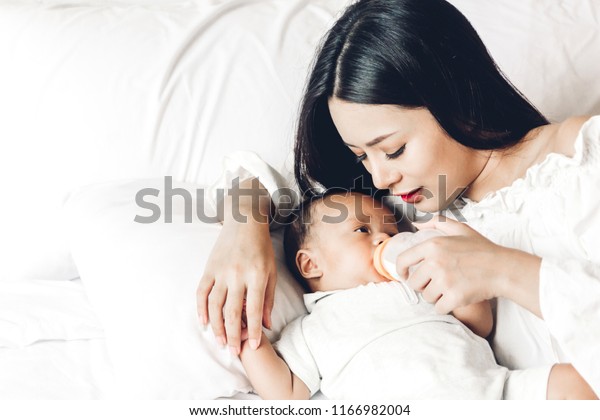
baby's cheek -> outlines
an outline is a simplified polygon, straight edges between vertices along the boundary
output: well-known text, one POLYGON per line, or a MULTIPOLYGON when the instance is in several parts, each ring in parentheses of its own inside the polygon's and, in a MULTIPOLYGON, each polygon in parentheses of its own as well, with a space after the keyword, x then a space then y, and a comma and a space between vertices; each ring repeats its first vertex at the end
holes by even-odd
POLYGON ((373 267, 371 267, 370 272, 370 281, 373 282, 388 282, 389 280, 377 272, 377 270, 373 267))
POLYGON ((343 281, 351 286, 356 285, 362 284, 365 276, 369 272, 368 262, 367 264, 356 256, 347 255, 340 262, 338 271, 340 275, 344 277, 343 281))
POLYGON ((376 281, 379 279, 379 275, 374 267, 372 257, 368 256, 367 258, 364 257, 355 259, 352 264, 353 266, 353 275, 360 276, 361 283, 376 281))

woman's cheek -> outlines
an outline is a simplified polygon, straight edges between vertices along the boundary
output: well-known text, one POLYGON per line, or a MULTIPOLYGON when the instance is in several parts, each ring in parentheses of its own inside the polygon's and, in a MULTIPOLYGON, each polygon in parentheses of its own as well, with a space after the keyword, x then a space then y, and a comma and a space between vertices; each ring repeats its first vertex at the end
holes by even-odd
POLYGON ((370 173, 372 173, 371 168, 371 166, 368 160, 369 159, 362 161, 362 164, 366 170, 370 173))

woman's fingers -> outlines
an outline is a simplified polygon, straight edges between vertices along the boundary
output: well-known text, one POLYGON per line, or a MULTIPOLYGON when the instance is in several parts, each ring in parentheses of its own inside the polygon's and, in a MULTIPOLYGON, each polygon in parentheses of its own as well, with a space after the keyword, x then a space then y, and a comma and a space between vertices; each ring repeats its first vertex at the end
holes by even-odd
POLYGON ((248 336, 249 343, 251 348, 254 349, 258 348, 262 334, 263 308, 265 297, 265 281, 254 281, 256 282, 251 282, 246 295, 246 313, 248 336))
POLYGON ((203 325, 207 325, 209 320, 208 305, 208 297, 212 289, 215 282, 212 274, 205 273, 202 278, 197 289, 196 295, 197 307, 197 314, 203 325))
POLYGON ((445 236, 431 238, 407 250, 399 255, 396 262, 398 271, 405 279, 410 266, 421 263, 407 281, 408 285, 416 291, 422 292, 423 298, 429 302, 435 303, 437 312, 448 313, 457 308, 498 296, 497 290, 505 280, 502 271, 507 264, 500 263, 507 260, 502 257, 505 249, 492 243, 466 224, 449 219, 435 217, 427 223, 418 225, 419 228, 432 228, 444 232, 445 236))
POLYGON ((273 270, 272 274, 271 274, 267 284, 266 289, 264 296, 264 304, 262 309, 263 313, 263 324, 268 330, 272 329, 272 320, 271 315, 274 304, 275 290, 277 279, 277 274, 276 270, 273 270))
MULTIPOLYGON (((269 317, 273 304, 274 280, 269 282, 249 279, 242 281, 223 281, 217 282, 205 276, 201 281, 197 291, 198 314, 204 320, 204 315, 209 322, 218 342, 223 345, 229 345, 231 352, 237 356, 240 352, 242 337, 242 330, 247 329, 246 333, 252 347, 257 348, 261 340, 264 308, 269 307, 269 317), (245 325, 241 324, 244 311, 246 316, 245 325), (248 289, 245 284, 249 284, 248 289)), ((270 316, 268 322, 270 328, 270 316)))
POLYGON ((449 294, 445 295, 442 295, 435 304, 435 310, 440 314, 447 314, 451 312, 455 309, 462 306, 458 304, 456 300, 449 294))
POLYGON ((475 232, 471 227, 464 223, 459 222, 453 219, 438 215, 433 216, 431 220, 422 223, 418 222, 413 222, 413 224, 416 228, 420 230, 425 229, 435 229, 440 231, 444 233, 449 236, 461 236, 468 235, 473 232, 475 232))
POLYGON ((409 287, 418 292, 423 292, 431 281, 431 276, 427 269, 421 263, 416 270, 412 272, 406 281, 406 283, 409 287))
POLYGON ((407 281, 407 285, 416 291, 421 293, 424 300, 430 303, 435 303, 442 297, 443 293, 439 283, 432 280, 435 276, 436 273, 433 272, 431 268, 424 263, 421 263, 409 277, 407 281))
POLYGON ((242 327, 241 322, 243 309, 245 288, 238 286, 229 286, 226 294, 227 298, 225 304, 223 314, 224 314, 227 342, 232 353, 236 356, 239 354, 241 341, 241 331, 242 327))
POLYGON ((217 340, 221 345, 225 345, 227 343, 223 315, 223 308, 227 295, 227 289, 221 284, 215 283, 208 297, 208 309, 210 325, 217 340))
POLYGON ((422 262, 426 254, 427 244, 430 240, 414 246, 410 248, 399 254, 396 260, 396 270, 399 275, 403 280, 407 280, 409 276, 409 268, 422 262))
POLYGON ((442 291, 440 288, 438 283, 429 280, 426 286, 422 292, 422 296, 424 299, 426 301, 433 304, 437 303, 443 295, 442 291))
POLYGON ((250 339, 256 340, 257 346, 262 336, 263 309, 265 305, 269 308, 269 316, 272 305, 272 289, 266 290, 275 271, 275 261, 268 226, 262 225, 229 223, 224 225, 207 264, 209 269, 205 271, 197 290, 197 299, 198 313, 203 322, 208 321, 218 342, 229 345, 233 354, 239 354, 243 327, 250 339), (245 296, 247 300, 244 308, 245 296))

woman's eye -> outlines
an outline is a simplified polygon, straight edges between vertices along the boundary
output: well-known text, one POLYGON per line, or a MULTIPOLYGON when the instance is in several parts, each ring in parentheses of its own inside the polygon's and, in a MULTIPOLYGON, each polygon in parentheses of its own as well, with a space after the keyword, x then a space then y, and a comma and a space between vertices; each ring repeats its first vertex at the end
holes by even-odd
POLYGON ((369 233, 369 229, 365 226, 362 226, 357 228, 356 227, 355 232, 368 233, 369 233))
POLYGON ((390 154, 386 154, 386 159, 394 159, 398 157, 404 152, 406 145, 407 144, 405 144, 396 151, 390 154))
POLYGON ((363 155, 356 155, 355 158, 356 163, 359 164, 363 162, 366 159, 367 155, 365 154, 361 154, 363 155))

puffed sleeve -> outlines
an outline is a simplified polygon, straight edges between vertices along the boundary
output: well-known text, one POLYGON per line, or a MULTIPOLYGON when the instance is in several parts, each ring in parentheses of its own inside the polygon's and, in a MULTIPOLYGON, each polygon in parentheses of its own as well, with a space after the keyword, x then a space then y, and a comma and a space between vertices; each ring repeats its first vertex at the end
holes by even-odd
POLYGON ((219 207, 226 193, 240 183, 251 178, 257 178, 268 191, 275 208, 274 217, 271 224, 271 229, 279 226, 289 215, 291 210, 299 201, 299 193, 293 180, 293 153, 289 155, 287 160, 281 164, 280 170, 276 170, 255 153, 251 151, 237 151, 228 155, 223 159, 221 176, 206 190, 205 203, 214 213, 219 207))
POLYGON ((540 274, 540 305, 542 314, 550 332, 557 341, 574 366, 595 391, 600 396, 600 266, 591 262, 572 260, 563 260, 543 259, 540 274))
POLYGON ((600 117, 595 117, 588 121, 581 130, 577 156, 581 159, 579 175, 562 191, 567 191, 564 203, 564 218, 554 223, 566 225, 570 233, 569 244, 571 256, 563 258, 543 258, 540 273, 540 306, 543 317, 552 335, 578 371, 596 392, 600 396, 600 117))

